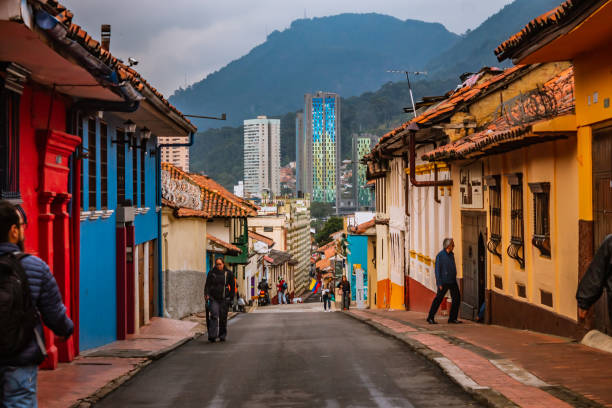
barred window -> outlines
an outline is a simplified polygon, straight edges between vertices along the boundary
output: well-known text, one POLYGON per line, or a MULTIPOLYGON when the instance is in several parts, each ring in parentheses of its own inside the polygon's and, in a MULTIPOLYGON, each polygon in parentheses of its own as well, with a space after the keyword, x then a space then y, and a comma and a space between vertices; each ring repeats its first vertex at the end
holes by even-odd
POLYGON ((132 196, 133 198, 133 204, 136 208, 138 205, 138 153, 136 147, 131 148, 132 152, 132 174, 133 180, 132 178, 133 184, 132 182, 133 192, 132 196))
POLYGON ((96 140, 96 120, 91 117, 88 121, 88 160, 89 202, 89 209, 94 211, 97 207, 97 190, 96 185, 97 173, 96 140))
POLYGON ((529 183, 529 186, 533 194, 534 202, 534 231, 532 239, 532 244, 539 249, 541 256, 551 257, 550 228, 549 203, 550 199, 550 183, 529 183))
POLYGON ((501 260, 502 256, 498 249, 501 242, 501 177, 497 175, 485 177, 489 191, 489 202, 490 224, 490 237, 487 245, 487 249, 501 260))
MULTIPOLYGON (((118 144, 117 147, 117 197, 118 205, 124 205, 126 197, 125 193, 126 187, 126 165, 125 144, 118 144)), ((117 129, 117 140, 124 140, 125 131, 117 129)))
POLYGON ((0 77, 0 199, 20 199, 19 182, 19 117, 20 95, 5 88, 4 87, 4 81, 0 77))
POLYGON ((100 163, 101 195, 101 208, 106 209, 108 208, 108 129, 106 124, 101 122, 100 125, 100 163))
POLYGON ((522 175, 523 174, 518 173, 514 174, 508 175, 508 181, 511 187, 511 235, 510 244, 507 250, 507 254, 518 262, 521 268, 524 268, 524 239, 523 216, 523 198, 522 175))

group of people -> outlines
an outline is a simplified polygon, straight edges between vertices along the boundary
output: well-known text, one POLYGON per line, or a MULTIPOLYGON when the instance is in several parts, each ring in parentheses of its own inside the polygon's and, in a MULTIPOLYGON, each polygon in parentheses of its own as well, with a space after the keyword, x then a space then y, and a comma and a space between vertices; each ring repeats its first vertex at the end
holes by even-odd
MULTIPOLYGON (((340 288, 342 293, 342 310, 349 310, 350 306, 351 298, 351 286, 346 276, 343 276, 341 282, 338 283, 337 288, 340 288)), ((331 312, 331 303, 333 295, 332 290, 332 286, 330 281, 326 281, 323 285, 321 290, 322 300, 325 312, 331 312)))
MULTIPOLYGON (((277 290, 277 296, 278 304, 288 304, 290 299, 287 293, 288 289, 288 285, 286 281, 285 281, 283 277, 279 277, 277 285, 276 284, 277 290)), ((258 291, 264 291, 268 303, 270 303, 269 292, 271 288, 267 281, 268 280, 264 277, 258 285, 258 291)))

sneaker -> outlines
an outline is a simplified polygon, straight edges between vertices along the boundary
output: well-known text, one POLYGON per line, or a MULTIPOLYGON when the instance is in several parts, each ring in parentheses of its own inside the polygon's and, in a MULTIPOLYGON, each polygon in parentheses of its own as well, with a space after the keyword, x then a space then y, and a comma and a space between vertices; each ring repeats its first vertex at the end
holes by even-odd
POLYGON ((427 322, 430 324, 437 324, 437 322, 433 319, 435 318, 427 318, 427 322))

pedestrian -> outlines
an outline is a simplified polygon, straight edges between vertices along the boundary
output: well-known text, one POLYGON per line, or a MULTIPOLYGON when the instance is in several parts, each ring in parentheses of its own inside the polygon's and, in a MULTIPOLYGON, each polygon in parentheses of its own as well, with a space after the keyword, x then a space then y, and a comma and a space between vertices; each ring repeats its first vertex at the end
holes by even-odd
POLYGON ((322 299, 324 306, 324 311, 327 312, 327 311, 331 312, 331 301, 330 286, 329 282, 326 282, 323 287, 322 292, 322 299))
POLYGON ((59 289, 48 265, 38 257, 24 253, 25 234, 27 223, 27 216, 23 209, 5 200, 0 200, 0 323, 2 333, 0 337, 0 406, 7 408, 28 407, 37 407, 37 374, 38 366, 45 358, 46 354, 41 317, 47 327, 55 334, 58 341, 66 341, 73 333, 73 323, 66 313, 59 289))
POLYGON ((208 322, 208 339, 211 343, 215 342, 217 338, 222 342, 226 340, 227 332, 227 319, 229 308, 232 302, 232 298, 235 291, 235 282, 232 272, 225 268, 224 259, 218 258, 215 262, 215 266, 208 274, 205 285, 205 298, 209 305, 210 316, 208 322))
POLYGON ((460 293, 456 278, 457 273, 454 255, 453 251, 454 247, 454 242, 452 238, 446 238, 443 242, 443 249, 437 254, 435 262, 435 272, 437 289, 437 293, 432 303, 427 319, 428 324, 436 324, 434 317, 446 293, 450 290, 452 302, 448 323, 453 324, 463 323, 458 320, 458 314, 460 302, 460 293))
POLYGON ((285 290, 287 289, 287 285, 285 281, 282 277, 279 277, 279 283, 277 284, 278 294, 278 304, 287 304, 287 302, 285 296, 285 290))
POLYGON ((580 281, 576 295, 579 309, 578 313, 581 320, 585 319, 591 306, 600 298, 604 290, 607 290, 608 305, 608 313, 612 322, 612 234, 609 234, 604 240, 598 249, 584 276, 580 281))
POLYGON ((349 310, 350 306, 351 298, 351 288, 350 283, 345 275, 343 275, 342 278, 341 282, 339 283, 337 287, 342 289, 342 310, 349 310))

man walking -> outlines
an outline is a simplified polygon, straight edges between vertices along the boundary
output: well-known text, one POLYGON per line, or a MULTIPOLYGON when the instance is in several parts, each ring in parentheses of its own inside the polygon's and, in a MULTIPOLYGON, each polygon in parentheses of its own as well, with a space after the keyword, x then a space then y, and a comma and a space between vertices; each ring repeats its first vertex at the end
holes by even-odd
POLYGON ((342 309, 345 310, 349 310, 350 306, 351 298, 351 288, 350 283, 347 279, 345 275, 343 275, 341 281, 338 285, 339 289, 340 287, 342 291, 342 309))
POLYGON ((23 254, 27 219, 24 209, 4 200, 0 200, 0 325, 2 333, 0 343, 0 406, 7 408, 37 407, 37 368, 46 356, 41 317, 47 327, 51 329, 59 341, 65 341, 73 332, 73 323, 67 315, 58 286, 47 264, 36 256, 23 254), (20 315, 19 319, 14 318, 20 315))
POLYGON ((434 317, 446 293, 450 290, 452 300, 452 304, 450 313, 448 323, 453 324, 463 323, 457 320, 460 302, 460 293, 456 278, 457 274, 455 260, 453 252, 454 246, 454 242, 452 238, 446 238, 443 242, 443 249, 437 254, 435 262, 435 271, 437 290, 437 294, 432 303, 427 320, 428 324, 436 324, 434 317))
POLYGON ((208 274, 205 285, 205 298, 208 303, 209 307, 210 316, 207 323, 208 339, 211 343, 215 342, 218 337, 221 342, 226 341, 227 331, 227 319, 229 307, 232 301, 232 297, 235 291, 235 284, 232 272, 226 269, 224 263, 223 259, 220 258, 215 261, 215 266, 208 274))
POLYGON ((287 285, 285 281, 282 277, 279 277, 279 283, 277 284, 278 296, 278 304, 287 304, 287 301, 285 297, 285 290, 287 289, 287 285))
POLYGON ((592 261, 587 271, 581 280, 579 284, 576 296, 579 308, 579 317, 581 320, 585 319, 591 306, 599 299, 605 289, 608 294, 608 312, 612 322, 612 233, 606 237, 594 256, 592 261))

